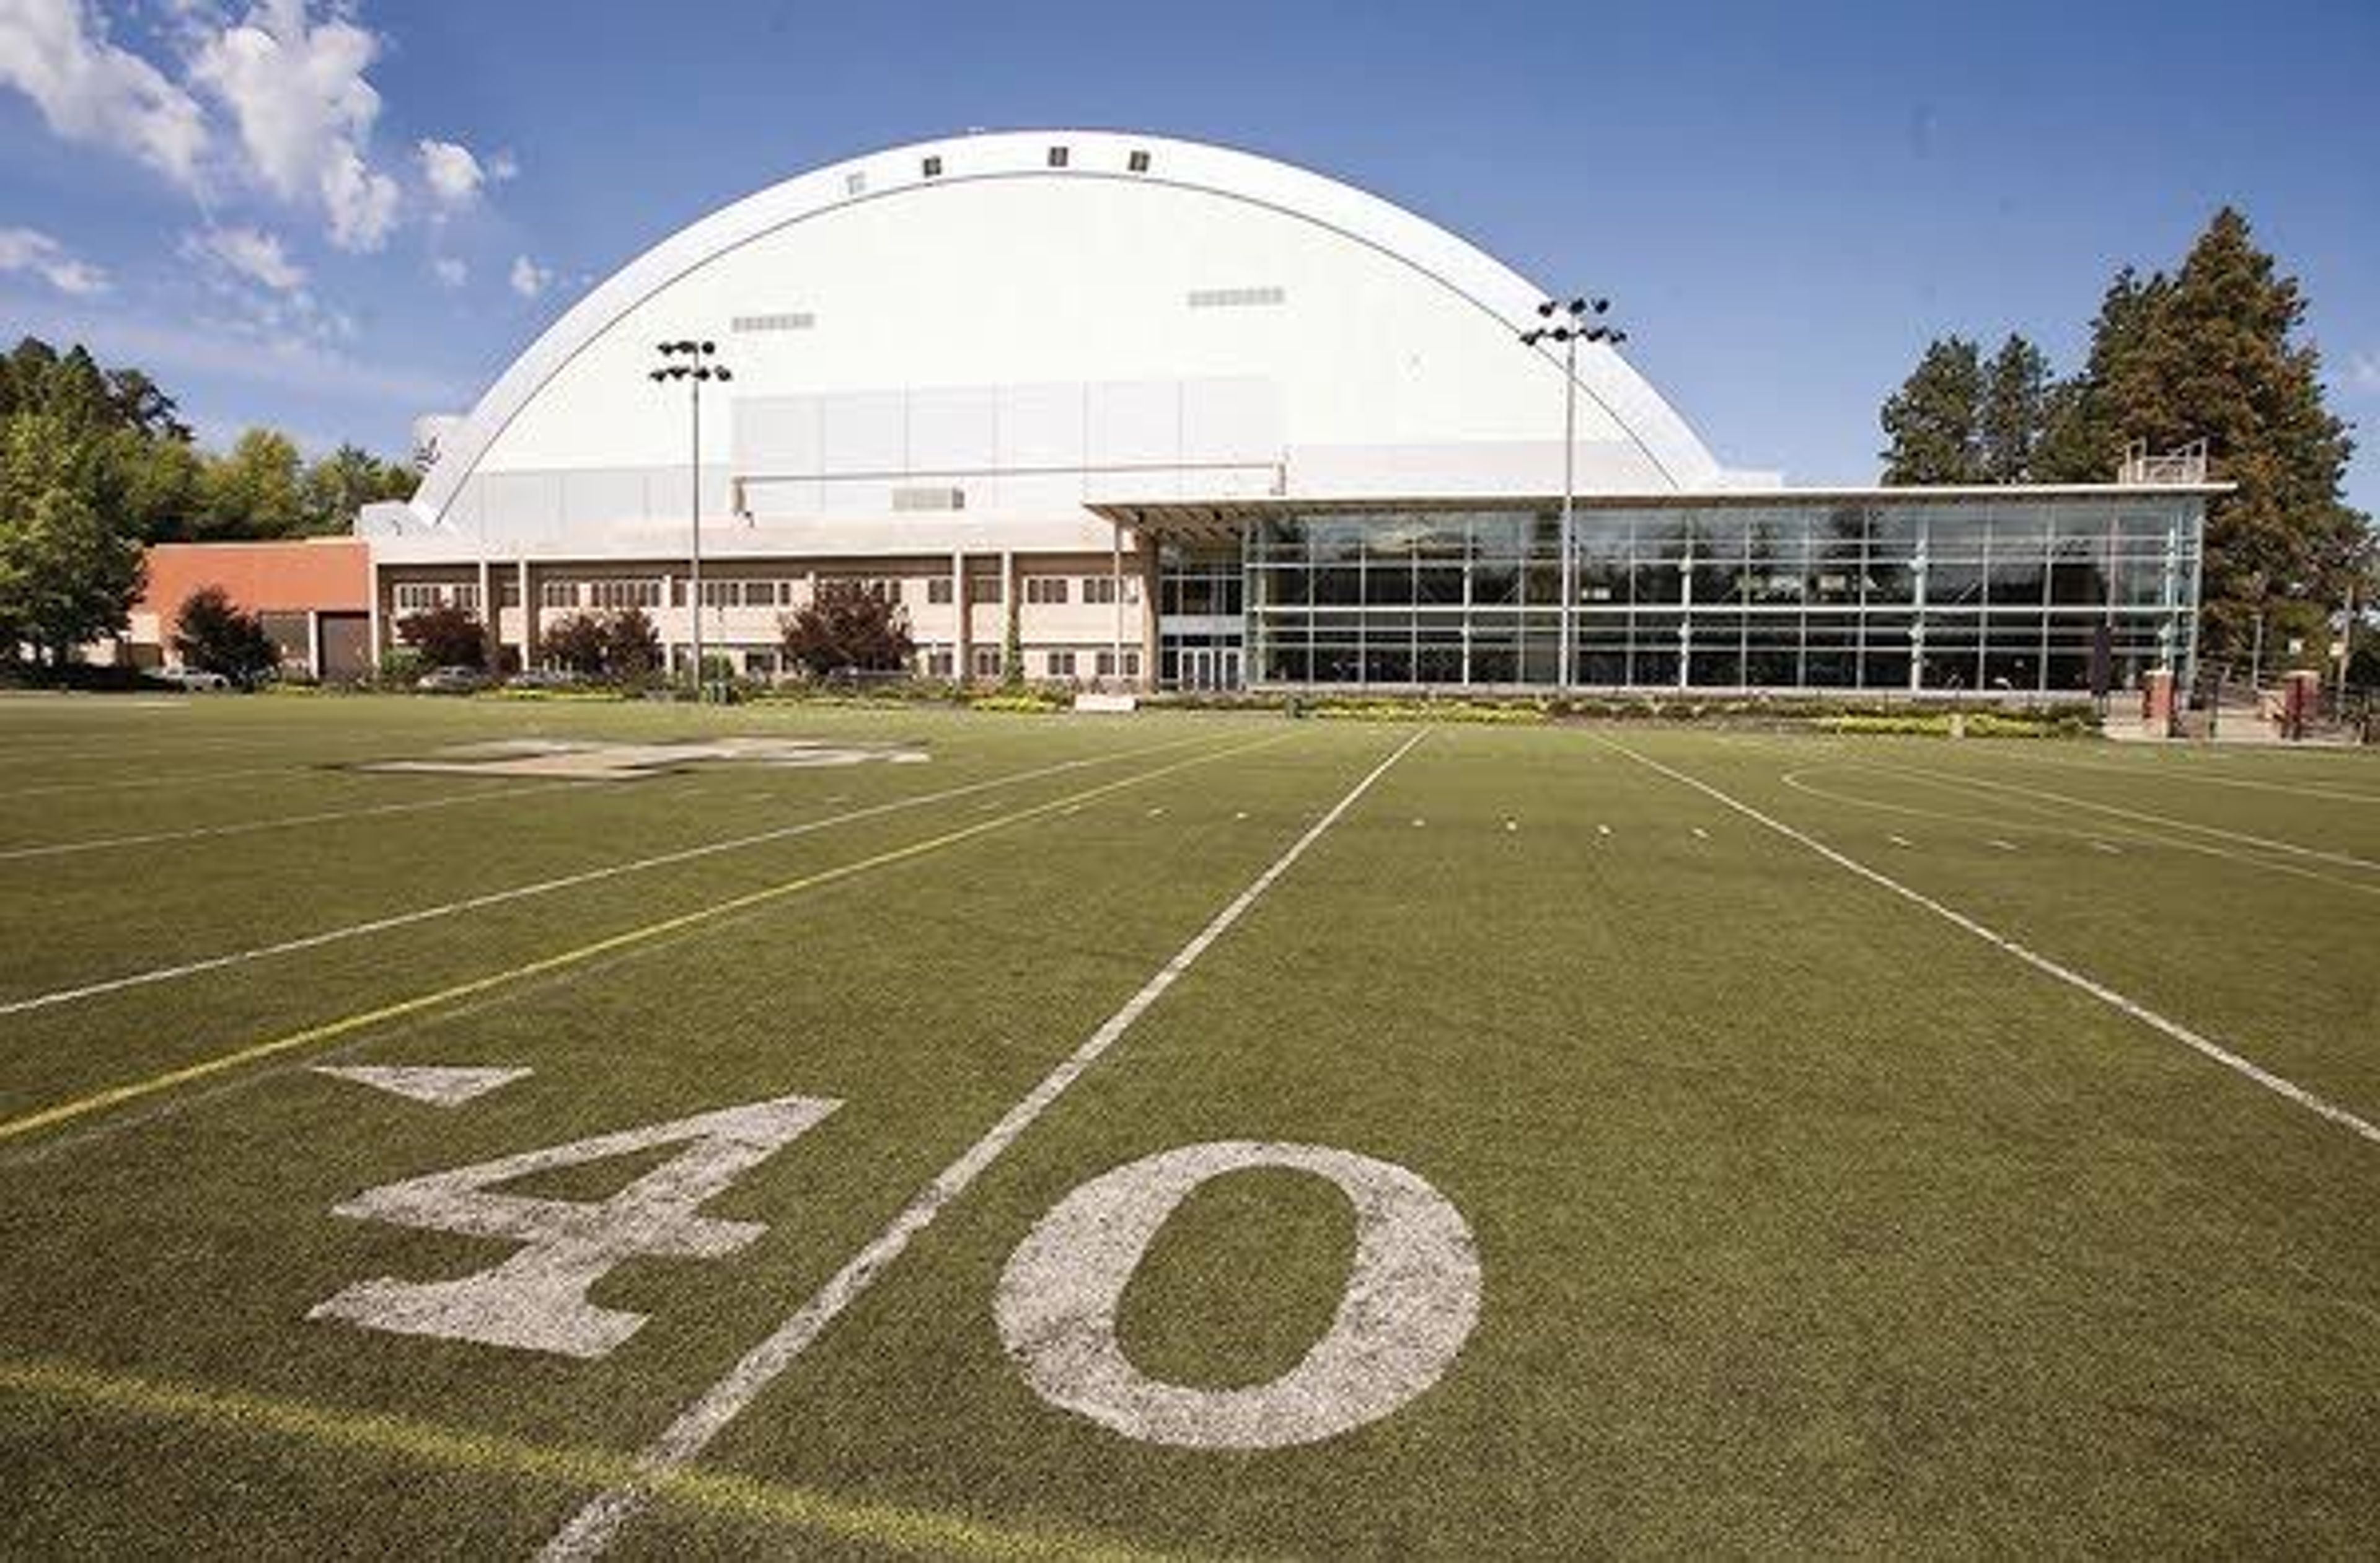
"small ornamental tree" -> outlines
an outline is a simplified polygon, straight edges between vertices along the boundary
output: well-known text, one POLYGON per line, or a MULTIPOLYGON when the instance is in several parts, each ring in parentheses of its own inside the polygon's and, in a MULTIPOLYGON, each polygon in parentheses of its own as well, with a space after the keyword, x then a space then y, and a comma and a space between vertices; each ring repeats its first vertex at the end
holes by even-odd
POLYGON ((261 616, 241 612, 221 586, 209 586, 193 592, 178 608, 173 647, 186 666, 218 674, 237 684, 251 684, 273 672, 279 661, 278 649, 263 627, 261 616))
POLYGON ((406 616, 397 624, 399 637, 417 651, 423 662, 432 667, 457 667, 483 669, 487 651, 484 632, 479 619, 468 609, 450 603, 406 616))
POLYGON ((607 676, 620 682, 639 682, 651 678, 660 671, 662 660, 662 642, 656 625, 641 609, 631 607, 614 614, 603 627, 602 668, 607 676))
POLYGON ((781 621, 784 655, 815 677, 851 672, 899 672, 906 666, 914 648, 905 609, 856 580, 829 578, 819 581, 812 601, 781 621))
POLYGON ((540 635, 539 650, 546 664, 588 678, 600 677, 605 671, 609 638, 605 624, 594 614, 578 611, 546 626, 540 635))

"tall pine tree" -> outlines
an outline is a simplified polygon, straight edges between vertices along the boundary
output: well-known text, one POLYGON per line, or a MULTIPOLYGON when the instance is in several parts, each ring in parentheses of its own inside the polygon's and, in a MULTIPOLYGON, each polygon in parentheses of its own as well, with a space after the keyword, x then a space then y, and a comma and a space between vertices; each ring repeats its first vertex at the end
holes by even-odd
POLYGON ((2048 391, 2048 364, 2044 353, 2022 335, 2010 333, 1985 369, 1978 419, 1979 458, 1982 480, 2000 485, 2032 480, 2034 451, 2042 433, 2048 391))
POLYGON ((1977 343, 1954 335, 1931 342, 1912 375, 1882 407, 1881 424, 1890 444, 1880 455, 1886 464, 1883 481, 1888 485, 1967 484, 1981 480, 1983 468, 1981 433, 1984 374, 1977 343))
POLYGON ((2248 651, 2260 614, 2270 623, 2274 640, 2302 636, 2312 655, 2368 540, 2364 517, 2346 506, 2340 491, 2352 443, 2347 426, 2324 405, 2318 350, 2298 338, 2306 306, 2296 279, 2279 273, 2273 257, 2256 247, 2247 220, 2228 207, 2218 212, 2169 283, 2155 278, 2111 338, 2096 416, 2102 442, 2145 440, 2153 450, 2168 450, 2202 438, 2209 441, 2212 478, 2238 487, 2209 504, 2203 580, 2203 648, 2210 656, 2237 658, 2248 651))

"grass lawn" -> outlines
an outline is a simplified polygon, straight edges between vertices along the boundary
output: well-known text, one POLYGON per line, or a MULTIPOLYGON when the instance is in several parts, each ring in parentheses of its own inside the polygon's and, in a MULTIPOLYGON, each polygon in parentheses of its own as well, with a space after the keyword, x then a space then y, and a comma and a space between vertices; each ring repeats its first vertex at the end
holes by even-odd
POLYGON ((1597 727, 1439 728, 1157 713, 1110 719, 413 699, 0 699, 0 1554, 967 1555, 2368 1550, 2380 1456, 2380 757, 1597 727), (689 758, 635 781, 370 769, 503 740, 655 745, 732 737, 813 740, 839 764, 689 758), (508 1071, 504 1076, 327 1075, 322 1069, 508 1071))

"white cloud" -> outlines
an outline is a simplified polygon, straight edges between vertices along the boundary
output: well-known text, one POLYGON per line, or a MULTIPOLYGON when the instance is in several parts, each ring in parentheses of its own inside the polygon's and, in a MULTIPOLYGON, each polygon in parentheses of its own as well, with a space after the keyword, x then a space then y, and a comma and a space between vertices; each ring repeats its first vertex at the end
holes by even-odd
POLYGON ((2347 376, 2348 383, 2358 392, 2380 393, 2380 352, 2357 352, 2350 354, 2347 376))
POLYGON ((436 279, 443 285, 450 288, 459 288, 468 281, 468 269, 467 262, 457 258, 440 257, 431 260, 431 271, 436 279))
POLYGON ((0 273, 25 272, 38 276, 61 292, 77 297, 87 297, 105 292, 111 285, 103 270, 72 256, 57 239, 29 228, 0 228, 0 273))
POLYGON ((14 87, 32 99, 54 133, 70 139, 114 145, 135 155, 187 189, 198 189, 200 163, 211 140, 203 112, 193 98, 149 62, 108 41, 103 19, 80 0, 0 0, 0 84, 14 87))
POLYGON ((477 198, 487 176, 479 160, 466 145, 426 138, 416 142, 417 157, 426 182, 433 197, 445 205, 465 206, 477 198))
POLYGON ((308 279, 307 270, 290 259, 278 236, 249 227, 225 227, 186 236, 180 250, 190 259, 212 259, 241 276, 275 293, 292 293, 302 288, 308 279))
POLYGON ((343 249, 371 250, 382 248, 397 217, 399 188, 395 178, 372 166, 367 151, 382 98, 363 76, 379 54, 375 36, 337 14, 315 23, 305 0, 263 0, 242 22, 215 33, 200 46, 190 62, 190 78, 225 104, 235 121, 252 173, 265 188, 292 203, 319 202, 329 220, 331 239, 343 249))
POLYGON ((508 153, 500 153, 484 162, 461 143, 425 138, 416 142, 416 155, 425 182, 435 205, 455 211, 472 204, 488 186, 515 176, 518 166, 508 153))
POLYGON ((554 273, 549 269, 540 267, 526 255, 519 255, 514 261, 509 273, 509 285, 515 293, 525 299, 535 299, 546 291, 554 280, 554 273))

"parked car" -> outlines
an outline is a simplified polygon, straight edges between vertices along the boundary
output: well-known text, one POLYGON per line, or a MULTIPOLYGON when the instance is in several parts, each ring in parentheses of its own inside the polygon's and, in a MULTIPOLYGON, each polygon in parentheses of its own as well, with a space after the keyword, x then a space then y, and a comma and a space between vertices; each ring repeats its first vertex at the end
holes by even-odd
POLYGON ((532 669, 516 673, 505 682, 507 687, 516 689, 556 689, 578 687, 586 682, 577 672, 562 670, 532 669))
POLYGON ((230 681, 222 674, 199 669, 181 667, 151 670, 150 676, 164 684, 190 692, 212 692, 226 691, 232 687, 230 681))
POLYGON ((418 691, 431 693, 472 693, 485 686, 488 681, 479 670, 459 666, 446 666, 434 669, 419 678, 414 685, 418 691))

